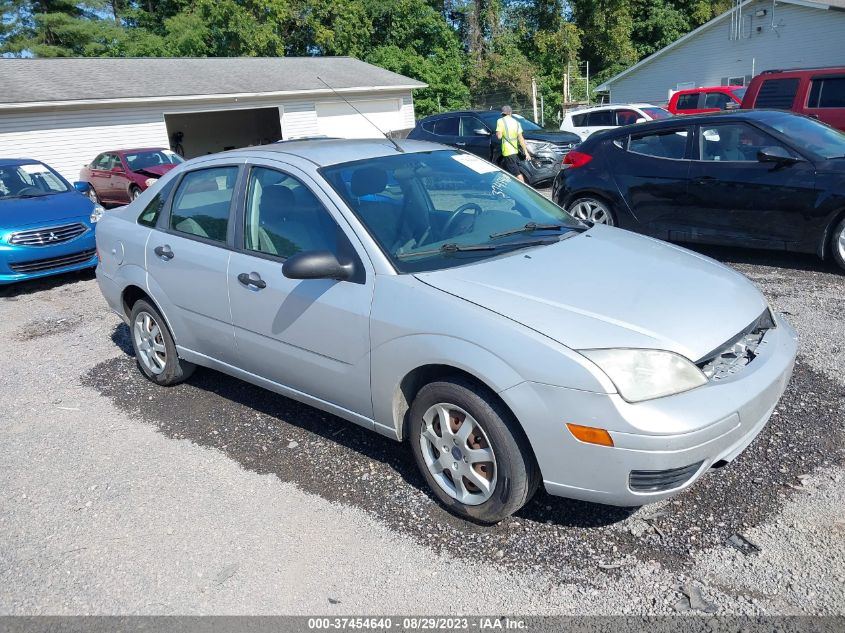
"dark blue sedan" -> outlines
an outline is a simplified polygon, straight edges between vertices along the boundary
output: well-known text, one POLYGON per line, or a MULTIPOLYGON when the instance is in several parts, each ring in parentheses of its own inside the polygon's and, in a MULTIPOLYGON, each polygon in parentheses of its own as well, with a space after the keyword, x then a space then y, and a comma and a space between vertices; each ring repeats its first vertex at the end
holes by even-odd
POLYGON ((0 284, 4 284, 77 270, 96 266, 95 226, 103 212, 103 208, 89 200, 83 193, 87 186, 78 182, 79 191, 48 166, 38 161, 26 159, 0 159, 0 284))

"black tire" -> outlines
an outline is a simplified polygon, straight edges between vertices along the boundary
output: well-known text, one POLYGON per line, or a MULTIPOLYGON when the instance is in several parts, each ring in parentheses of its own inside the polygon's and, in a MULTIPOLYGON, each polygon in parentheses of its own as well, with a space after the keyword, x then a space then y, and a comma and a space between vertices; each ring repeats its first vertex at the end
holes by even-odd
POLYGON ((174 340, 165 321, 157 309, 145 300, 140 299, 133 306, 130 316, 130 335, 138 367, 147 378, 158 385, 167 386, 175 385, 188 379, 197 367, 192 363, 179 359, 174 340), (164 358, 163 367, 157 372, 151 369, 150 365, 155 365, 155 361, 146 362, 145 359, 149 357, 150 348, 142 349, 143 342, 136 332, 136 326, 144 330, 143 321, 143 315, 148 315, 158 329, 155 340, 164 347, 164 358))
MULTIPOLYGON (((501 521, 520 509, 531 499, 540 482, 540 473, 527 439, 511 413, 489 390, 461 377, 454 377, 426 385, 419 391, 410 409, 409 441, 417 464, 427 483, 441 504, 454 514, 480 523, 491 524, 501 521), (495 482, 489 497, 482 503, 475 505, 463 503, 446 491, 434 477, 427 464, 420 439, 425 425, 424 416, 429 409, 441 403, 447 403, 460 408, 473 417, 481 428, 495 456, 495 482)), ((444 448, 444 455, 452 454, 444 448)))
POLYGON ((129 196, 130 202, 133 202, 139 195, 140 197, 141 192, 140 188, 134 185, 132 185, 129 189, 129 196))
POLYGON ((830 238, 830 251, 833 259, 843 271, 845 268, 845 216, 843 216, 832 231, 830 238))

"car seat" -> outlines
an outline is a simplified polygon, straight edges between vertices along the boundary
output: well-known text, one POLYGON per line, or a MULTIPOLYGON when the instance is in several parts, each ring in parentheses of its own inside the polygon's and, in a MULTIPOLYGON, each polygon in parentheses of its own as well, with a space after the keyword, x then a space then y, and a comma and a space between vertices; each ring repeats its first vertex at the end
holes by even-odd
POLYGON ((381 200, 373 196, 384 192, 387 185, 387 171, 374 167, 362 167, 353 172, 350 184, 351 193, 356 199, 356 209, 369 230, 374 234, 376 238, 383 246, 390 248, 395 244, 398 238, 400 223, 400 206, 388 200, 381 200))

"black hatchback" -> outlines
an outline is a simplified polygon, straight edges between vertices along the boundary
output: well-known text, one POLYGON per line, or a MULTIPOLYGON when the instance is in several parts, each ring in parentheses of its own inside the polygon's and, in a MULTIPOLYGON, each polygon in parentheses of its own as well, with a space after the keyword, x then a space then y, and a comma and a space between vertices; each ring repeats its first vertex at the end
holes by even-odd
POLYGON ((590 222, 614 225, 667 240, 752 247, 812 253, 832 258, 845 269, 845 134, 811 118, 780 111, 755 110, 681 117, 610 130, 593 136, 565 157, 562 168, 553 185, 553 199, 577 218, 590 222))
MULTIPOLYGON (((495 137, 496 124, 501 115, 498 111, 457 111, 433 115, 421 119, 407 137, 411 139, 431 141, 459 148, 475 154, 495 164, 500 164, 501 158, 500 141, 495 137)), ((581 141, 574 133, 546 130, 518 114, 513 114, 520 123, 532 160, 520 162, 520 170, 528 184, 535 185, 554 179, 560 168, 562 158, 581 141)))

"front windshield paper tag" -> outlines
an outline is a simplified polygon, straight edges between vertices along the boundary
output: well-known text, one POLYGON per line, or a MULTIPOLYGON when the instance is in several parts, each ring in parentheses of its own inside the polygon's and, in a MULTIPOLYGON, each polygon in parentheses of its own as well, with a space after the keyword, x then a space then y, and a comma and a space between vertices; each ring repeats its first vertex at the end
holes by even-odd
POLYGON ((44 166, 35 164, 24 164, 19 166, 19 169, 25 173, 32 175, 41 174, 48 172, 48 171, 44 166))
POLYGON ((480 174, 499 171, 497 167, 475 156, 463 154, 456 154, 451 157, 456 161, 462 164, 480 174))

